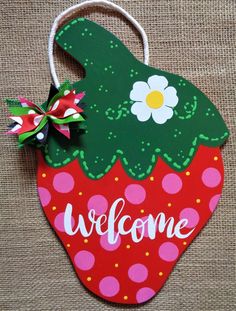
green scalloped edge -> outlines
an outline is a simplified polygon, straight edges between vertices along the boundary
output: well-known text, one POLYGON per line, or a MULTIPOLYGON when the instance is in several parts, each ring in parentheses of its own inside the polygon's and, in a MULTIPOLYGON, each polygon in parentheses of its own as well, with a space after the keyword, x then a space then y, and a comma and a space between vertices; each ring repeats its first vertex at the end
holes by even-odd
MULTIPOLYGON (((87 163, 84 158, 84 151, 74 150, 73 154, 74 160, 77 156, 80 164, 86 175, 92 179, 100 179, 111 170, 116 161, 120 159, 124 167, 129 167, 129 164, 122 150, 118 149, 113 156, 111 161, 109 165, 105 168, 104 172, 97 175, 92 174, 89 170, 87 163)), ((225 132, 221 137, 217 138, 210 138, 200 133, 199 136, 194 138, 192 142, 192 146, 189 151, 189 157, 185 159, 182 166, 175 162, 173 162, 172 158, 166 153, 163 154, 164 160, 171 164, 175 167, 177 171, 182 171, 186 169, 190 163, 192 158, 194 154, 197 150, 196 146, 199 146, 201 140, 206 141, 216 142, 220 140, 225 139, 229 136, 229 132, 225 132)), ((156 148, 155 153, 151 157, 151 164, 146 171, 147 172, 137 175, 131 169, 127 169, 128 175, 135 179, 140 180, 145 179, 149 175, 150 175, 156 164, 157 160, 156 156, 161 156, 161 149, 156 148)), ((70 163, 73 159, 67 157, 63 162, 53 163, 53 162, 48 154, 46 154, 45 159, 50 164, 54 167, 60 167, 70 163)), ((48 152, 45 150, 46 153, 48 152)))

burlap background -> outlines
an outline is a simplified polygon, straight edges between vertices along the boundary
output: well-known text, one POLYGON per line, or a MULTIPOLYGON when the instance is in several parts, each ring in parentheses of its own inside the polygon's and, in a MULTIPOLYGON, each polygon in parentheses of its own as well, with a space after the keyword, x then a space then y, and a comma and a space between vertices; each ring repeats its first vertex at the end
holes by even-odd
MULTIPOLYGON (((166 0, 130 1, 115 1, 129 11, 144 27, 149 37, 151 52, 150 64, 162 69, 183 75, 206 93, 219 109, 231 131, 231 136, 223 151, 226 177, 224 193, 218 209, 209 223, 181 259, 161 292, 149 303, 141 307, 142 310, 176 311, 207 311, 231 311, 235 310, 235 211, 235 173, 236 161, 234 156, 236 144, 235 139, 236 98, 235 94, 236 62, 235 52, 236 44, 235 30, 236 4, 235 0, 166 0)), ((0 311, 30 310, 34 311, 53 310, 125 310, 126 308, 108 304, 96 298, 85 290, 78 280, 61 245, 50 228, 39 204, 36 192, 35 176, 36 168, 34 153, 28 149, 18 150, 15 138, 2 135, 8 123, 6 118, 8 114, 5 105, 1 102, 1 137, 0 160, 1 171, 0 198, 1 202, 0 239, 1 248, 0 259, 0 311)), ((13 0, 5 1, 1 0, 1 30, 0 49, 1 53, 0 97, 15 97, 19 93, 40 103, 46 99, 50 82, 50 77, 47 60, 47 38, 53 18, 64 9, 78 1, 52 0, 48 1, 13 0)), ((90 9, 80 13, 102 24, 121 38, 139 59, 143 58, 140 40, 133 28, 118 14, 105 9, 90 9)), ((65 59, 64 54, 57 50, 57 66, 60 79, 69 78, 74 80, 81 76, 81 68, 71 60, 65 59)))

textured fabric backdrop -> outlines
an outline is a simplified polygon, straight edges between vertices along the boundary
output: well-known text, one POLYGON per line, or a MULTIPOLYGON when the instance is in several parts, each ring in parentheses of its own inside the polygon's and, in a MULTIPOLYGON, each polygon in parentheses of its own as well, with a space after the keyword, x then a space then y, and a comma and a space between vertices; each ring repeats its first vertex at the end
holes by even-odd
MULTIPOLYGON (((209 223, 182 257, 161 292, 151 302, 141 306, 139 310, 180 311, 231 311, 235 310, 235 253, 236 249, 235 230, 235 181, 236 160, 234 156, 236 144, 235 135, 236 102, 235 89, 236 65, 235 42, 236 0, 162 0, 130 1, 121 0, 116 2, 130 12, 144 26, 150 41, 150 64, 159 68, 185 76, 203 91, 219 109, 231 131, 231 136, 223 150, 225 166, 225 186, 223 195, 218 208, 209 223)), ((36 165, 34 152, 29 149, 18 150, 15 137, 7 137, 2 134, 8 124, 6 107, 1 100, 0 197, 1 208, 0 231, 0 310, 44 311, 111 310, 126 310, 127 308, 106 303, 87 292, 78 280, 65 252, 48 224, 38 201, 36 190, 36 165)), ((1 99, 21 94, 38 102, 43 102, 46 98, 51 80, 47 60, 47 39, 52 21, 61 11, 78 1, 52 0, 17 0, 5 1, 1 0, 1 34, 0 49, 1 53, 0 94, 1 99)), ((119 15, 107 9, 87 9, 79 13, 105 26, 123 40, 138 58, 142 59, 142 47, 140 39, 132 27, 119 15)), ((66 59, 62 51, 56 50, 56 56, 58 72, 61 81, 66 78, 74 80, 82 77, 82 69, 70 59, 66 59)), ((134 306, 128 310, 136 310, 134 306)))

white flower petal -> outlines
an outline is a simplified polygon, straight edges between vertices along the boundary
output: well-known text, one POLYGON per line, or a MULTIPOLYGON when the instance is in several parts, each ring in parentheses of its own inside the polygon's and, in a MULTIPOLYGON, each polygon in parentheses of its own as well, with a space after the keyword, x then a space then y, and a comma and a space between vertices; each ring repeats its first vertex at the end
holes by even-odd
POLYGON ((151 114, 151 111, 145 103, 141 102, 136 102, 132 105, 131 110, 132 114, 136 115, 138 120, 142 122, 146 121, 150 118, 151 114))
POLYGON ((131 106, 131 110, 132 114, 136 115, 140 113, 142 113, 143 110, 146 109, 146 104, 142 102, 136 102, 131 106))
POLYGON ((166 107, 167 106, 162 106, 161 108, 154 110, 152 110, 152 117, 154 121, 158 124, 164 124, 168 119, 172 118, 173 114, 173 112, 172 108, 166 107))
POLYGON ((151 116, 151 112, 150 109, 146 109, 142 114, 138 114, 137 117, 138 120, 142 122, 144 122, 148 120, 151 116))
POLYGON ((154 75, 152 76, 148 79, 148 84, 152 90, 158 90, 163 91, 168 85, 168 80, 163 76, 154 75))
POLYGON ((164 105, 170 107, 175 107, 177 105, 178 101, 177 92, 175 88, 173 87, 167 87, 164 91, 164 105))
POLYGON ((139 81, 134 83, 132 91, 130 93, 130 99, 134 101, 144 101, 147 95, 150 91, 150 89, 147 83, 145 82, 139 81))

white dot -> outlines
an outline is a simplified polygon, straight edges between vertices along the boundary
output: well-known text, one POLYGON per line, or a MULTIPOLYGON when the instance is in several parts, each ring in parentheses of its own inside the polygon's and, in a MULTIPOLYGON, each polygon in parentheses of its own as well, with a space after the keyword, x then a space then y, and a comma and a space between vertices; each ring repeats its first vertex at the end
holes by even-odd
POLYGON ((25 102, 24 102, 20 104, 22 105, 20 106, 25 107, 29 107, 29 105, 25 102))
POLYGON ((35 111, 31 109, 31 110, 28 111, 28 114, 36 114, 36 112, 35 111))
POLYGON ((57 100, 53 105, 52 109, 50 110, 52 111, 56 110, 59 104, 59 100, 57 100))
POLYGON ((18 124, 14 126, 11 130, 11 132, 15 132, 20 129, 21 129, 22 126, 18 124))
POLYGON ((38 126, 42 119, 43 119, 43 115, 39 115, 35 117, 33 123, 34 121, 34 125, 37 126, 38 126))
POLYGON ((39 132, 36 136, 38 140, 42 140, 44 138, 44 134, 41 132, 39 132))
POLYGON ((69 94, 71 92, 69 90, 65 90, 64 93, 65 96, 69 94))
POLYGON ((65 111, 64 116, 65 117, 70 116, 71 115, 77 112, 76 111, 74 108, 69 108, 65 111))
POLYGON ((74 114, 73 117, 73 119, 78 119, 80 116, 80 114, 76 113, 78 114, 74 114))
POLYGON ((23 121, 21 117, 16 117, 18 116, 14 117, 11 117, 12 120, 21 125, 23 124, 23 121))

